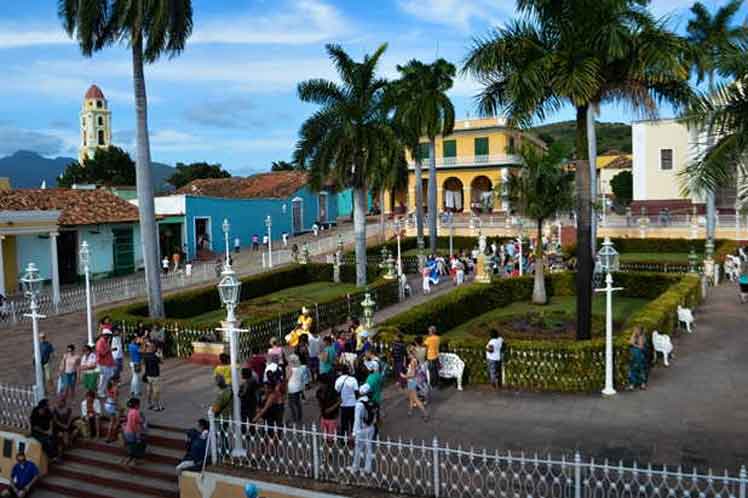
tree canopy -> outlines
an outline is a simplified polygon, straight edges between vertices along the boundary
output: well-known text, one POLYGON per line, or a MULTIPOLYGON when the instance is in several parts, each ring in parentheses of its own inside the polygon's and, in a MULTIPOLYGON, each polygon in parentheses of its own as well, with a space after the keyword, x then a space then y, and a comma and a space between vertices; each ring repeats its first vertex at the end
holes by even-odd
POLYGON ((615 175, 610 181, 610 185, 615 198, 616 202, 625 206, 631 202, 633 198, 633 176, 631 170, 624 170, 615 175))
POLYGON ((218 178, 227 178, 232 177, 230 173, 224 170, 220 164, 210 164, 206 162, 198 162, 189 164, 177 163, 175 173, 166 181, 178 189, 188 184, 192 181, 197 179, 218 178))
POLYGON ((135 186, 135 163, 127 152, 115 145, 108 148, 101 148, 97 149, 93 158, 85 158, 82 164, 76 161, 69 164, 57 181, 58 186, 68 188, 75 184, 92 184, 108 186, 135 186))

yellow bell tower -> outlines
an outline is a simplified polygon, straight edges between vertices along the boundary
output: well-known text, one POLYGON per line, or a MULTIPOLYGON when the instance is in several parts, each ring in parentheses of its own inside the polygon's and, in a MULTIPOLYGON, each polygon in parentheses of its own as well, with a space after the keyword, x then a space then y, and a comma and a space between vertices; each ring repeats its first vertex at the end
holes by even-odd
POLYGON ((89 88, 85 94, 82 108, 80 113, 81 135, 81 144, 79 152, 79 162, 82 164, 85 158, 92 158, 98 148, 108 148, 111 144, 111 112, 108 108, 108 103, 103 93, 99 87, 94 84, 89 88))

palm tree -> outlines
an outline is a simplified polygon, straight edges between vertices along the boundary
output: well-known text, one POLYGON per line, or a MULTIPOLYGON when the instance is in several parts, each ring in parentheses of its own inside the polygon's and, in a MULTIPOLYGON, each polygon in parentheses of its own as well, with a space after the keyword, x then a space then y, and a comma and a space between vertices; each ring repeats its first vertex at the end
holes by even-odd
MULTIPOLYGON (((384 122, 392 127, 396 140, 381 144, 382 150, 380 163, 377 165, 372 165, 371 178, 371 185, 372 191, 378 192, 380 197, 380 230, 381 240, 384 241, 385 237, 385 220, 384 193, 387 191, 394 192, 407 187, 408 171, 404 152, 406 147, 402 143, 393 122, 389 121, 384 122)), ((382 119, 387 120, 387 116, 382 119)))
POLYGON ((524 17, 492 32, 486 37, 476 39, 462 69, 482 82, 483 88, 477 99, 480 112, 487 115, 507 114, 511 124, 526 126, 569 104, 576 109, 576 155, 577 269, 576 282, 577 304, 577 339, 588 339, 591 335, 592 274, 594 267, 592 256, 591 223, 592 210, 590 165, 588 155, 587 115, 591 106, 608 101, 624 102, 653 115, 660 100, 678 100, 687 94, 687 74, 683 70, 683 42, 642 8, 640 0, 518 0, 518 6, 524 17))
MULTIPOLYGON (((691 8, 692 17, 687 24, 687 36, 691 49, 691 55, 694 71, 699 83, 707 79, 710 92, 714 90, 714 77, 719 65, 725 54, 734 51, 737 44, 746 39, 747 29, 742 26, 734 26, 734 18, 742 4, 742 0, 731 0, 725 5, 721 7, 712 15, 704 5, 700 2, 695 3, 691 8)), ((715 189, 710 189, 700 192, 706 197, 707 218, 707 237, 713 245, 716 225, 716 214, 715 189)), ((707 140, 706 146, 709 150, 714 145, 714 135, 707 133, 707 140)), ((701 107, 697 100, 696 108, 701 107)), ((692 125, 699 121, 691 120, 692 125)), ((696 170, 702 167, 696 164, 696 170)))
POLYGON ((535 248, 535 269, 532 301, 537 304, 543 304, 547 302, 545 286, 542 235, 543 222, 560 211, 568 209, 573 205, 573 174, 565 171, 562 167, 566 162, 566 154, 563 148, 557 144, 551 146, 547 152, 526 142, 520 146, 518 153, 521 159, 521 165, 516 174, 510 176, 507 189, 510 199, 523 215, 535 220, 537 224, 537 242, 535 248))
POLYGON ((90 57, 96 52, 113 43, 126 42, 131 49, 136 120, 136 178, 141 236, 150 316, 156 318, 164 316, 159 266, 158 230, 155 219, 147 113, 147 100, 144 73, 144 63, 155 63, 162 55, 173 57, 182 52, 192 31, 192 6, 190 0, 91 0, 84 2, 77 0, 58 0, 58 14, 67 33, 77 41, 84 56, 90 57))
POLYGON ((383 117, 386 113, 385 96, 387 81, 376 75, 378 63, 387 46, 383 43, 373 54, 365 56, 361 62, 355 62, 339 45, 329 44, 326 49, 340 77, 341 83, 320 79, 307 80, 298 85, 298 94, 301 101, 316 103, 322 107, 303 123, 294 154, 294 163, 307 166, 310 173, 312 186, 318 188, 328 179, 333 178, 341 185, 353 188, 356 267, 356 281, 358 286, 366 286, 366 232, 367 192, 374 172, 398 141, 394 131, 383 117))
MULTIPOLYGON (((418 137, 426 135, 429 139, 429 153, 430 157, 428 191, 429 238, 431 252, 436 253, 437 235, 437 214, 436 161, 436 135, 449 135, 454 128, 455 112, 453 105, 446 93, 452 86, 456 71, 456 66, 441 58, 429 65, 414 59, 404 66, 396 66, 402 77, 398 82, 398 99, 395 119, 405 128, 410 128, 418 137)), ((415 154, 416 208, 417 217, 421 209, 422 201, 420 170, 420 155, 417 149, 415 154)))

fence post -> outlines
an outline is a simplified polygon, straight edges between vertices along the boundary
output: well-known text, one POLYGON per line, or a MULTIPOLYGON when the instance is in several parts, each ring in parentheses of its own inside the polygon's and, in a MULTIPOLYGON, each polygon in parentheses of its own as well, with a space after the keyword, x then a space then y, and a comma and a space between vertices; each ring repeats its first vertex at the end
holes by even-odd
POLYGON ((438 440, 435 435, 432 442, 433 464, 433 476, 434 498, 440 498, 440 484, 439 461, 439 445, 438 440))
POLYGON ((316 424, 313 423, 311 427, 312 440, 313 460, 313 476, 316 481, 320 479, 319 471, 320 467, 319 446, 318 435, 316 424))
POLYGON ((217 441, 216 432, 215 415, 211 407, 208 412, 209 428, 209 443, 211 454, 211 460, 213 465, 216 465, 218 462, 217 447, 216 448, 217 441))
POLYGON ((322 331, 319 314, 319 307, 318 303, 315 303, 315 311, 316 319, 315 317, 318 333, 321 333, 322 331))
POLYGON ((748 483, 748 474, 746 470, 746 466, 742 465, 739 472, 739 498, 746 498, 746 487, 748 483))
POLYGON ((582 493, 581 470, 581 457, 579 452, 577 451, 574 456, 574 475, 575 485, 574 498, 581 498, 582 493))

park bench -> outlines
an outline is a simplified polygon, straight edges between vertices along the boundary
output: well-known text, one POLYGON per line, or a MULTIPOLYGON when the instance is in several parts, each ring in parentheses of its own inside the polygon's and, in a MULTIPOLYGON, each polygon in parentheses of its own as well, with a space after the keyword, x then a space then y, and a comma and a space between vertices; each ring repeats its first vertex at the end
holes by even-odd
POLYGON ((677 313, 677 317, 680 326, 682 324, 688 333, 692 333, 692 326, 694 319, 691 309, 683 307, 678 304, 677 313))
POLYGON ((462 378, 465 365, 463 360, 457 355, 453 353, 439 353, 439 369, 438 373, 440 378, 456 379, 457 383, 457 389, 462 391, 462 378))
POLYGON ((669 367, 669 358, 673 350, 673 346, 669 336, 664 334, 660 334, 656 329, 652 334, 652 343, 654 352, 653 359, 653 364, 657 363, 658 353, 662 353, 665 367, 669 367))

